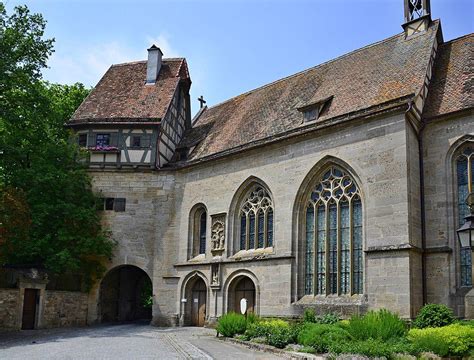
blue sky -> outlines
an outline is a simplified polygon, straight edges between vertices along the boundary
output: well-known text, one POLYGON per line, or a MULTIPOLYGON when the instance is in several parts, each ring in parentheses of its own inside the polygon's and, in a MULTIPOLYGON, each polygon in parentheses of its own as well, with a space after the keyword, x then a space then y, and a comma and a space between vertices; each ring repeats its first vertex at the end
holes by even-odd
MULTIPOLYGON (((63 83, 81 82, 93 87, 111 64, 146 59, 146 49, 153 43, 162 48, 165 57, 186 56, 193 82, 191 90, 193 114, 198 110, 197 97, 201 95, 212 105, 264 84, 316 65, 351 51, 401 32, 403 20, 403 0, 252 0, 209 0, 137 1, 111 0, 101 1, 53 0, 19 1, 9 0, 6 7, 10 11, 17 4, 27 4, 32 11, 42 13, 48 22, 46 36, 56 38, 55 51, 43 75, 48 81, 63 83)), ((432 18, 441 18, 444 39, 449 40, 474 31, 474 0, 431 0, 432 18)))

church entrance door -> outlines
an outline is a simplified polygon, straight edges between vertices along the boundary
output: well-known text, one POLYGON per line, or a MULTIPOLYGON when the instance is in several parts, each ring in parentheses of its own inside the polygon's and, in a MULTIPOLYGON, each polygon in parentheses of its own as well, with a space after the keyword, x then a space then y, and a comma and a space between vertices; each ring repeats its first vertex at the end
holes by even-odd
POLYGON ((192 289, 192 294, 191 298, 192 304, 192 325, 201 327, 204 326, 206 314, 206 304, 207 292, 205 283, 202 279, 198 279, 195 283, 192 289))

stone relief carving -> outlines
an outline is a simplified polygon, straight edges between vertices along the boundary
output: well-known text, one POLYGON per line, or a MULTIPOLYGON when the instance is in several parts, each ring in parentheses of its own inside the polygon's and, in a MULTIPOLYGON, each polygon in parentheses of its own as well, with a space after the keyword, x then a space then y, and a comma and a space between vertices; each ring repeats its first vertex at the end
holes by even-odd
POLYGON ((212 264, 211 273, 211 285, 214 286, 218 286, 219 284, 219 264, 212 264))
POLYGON ((216 251, 224 250, 225 246, 225 214, 223 215, 218 215, 212 216, 211 235, 211 250, 216 251))

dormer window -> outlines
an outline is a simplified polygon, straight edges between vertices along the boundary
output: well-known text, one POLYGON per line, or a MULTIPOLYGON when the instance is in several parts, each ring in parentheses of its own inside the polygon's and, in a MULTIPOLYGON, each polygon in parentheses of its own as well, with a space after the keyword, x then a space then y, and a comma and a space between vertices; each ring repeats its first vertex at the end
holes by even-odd
POLYGON ((329 104, 333 97, 332 96, 325 99, 312 102, 306 105, 300 106, 297 110, 303 113, 303 123, 306 123, 318 120, 322 113, 327 110, 329 104))

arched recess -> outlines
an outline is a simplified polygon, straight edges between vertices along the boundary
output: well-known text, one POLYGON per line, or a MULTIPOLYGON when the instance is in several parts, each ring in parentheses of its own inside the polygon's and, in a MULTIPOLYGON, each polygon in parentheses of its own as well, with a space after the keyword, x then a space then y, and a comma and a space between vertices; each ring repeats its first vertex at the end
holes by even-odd
POLYGON ((180 294, 180 309, 181 325, 190 326, 203 326, 208 319, 209 311, 209 284, 207 279, 204 274, 198 271, 194 271, 187 275, 182 282, 180 294))
POLYGON ((207 242, 208 214, 207 207, 203 203, 199 203, 194 205, 191 209, 189 213, 188 240, 187 260, 193 258, 199 255, 205 255, 207 242))
MULTIPOLYGON (((250 176, 239 186, 232 199, 229 210, 229 224, 227 237, 232 240, 229 244, 227 251, 229 257, 240 250, 240 243, 242 239, 240 235, 241 223, 241 206, 252 191, 259 187, 266 193, 271 202, 270 208, 266 205, 263 216, 265 224, 272 223, 269 227, 271 234, 264 233, 263 247, 275 247, 275 231, 274 227, 275 221, 275 202, 271 191, 267 184, 262 180, 254 176, 250 176), (266 240, 271 236, 270 241, 266 240), (267 218, 270 214, 271 218, 267 218)), ((254 220, 256 225, 255 236, 255 246, 247 246, 250 248, 259 248, 258 229, 258 215, 257 213, 254 220)), ((247 231, 249 231, 249 223, 247 226, 247 231)))
POLYGON ((223 288, 223 303, 224 307, 223 312, 225 313, 233 311, 240 313, 240 300, 243 296, 247 298, 249 311, 257 315, 260 315, 260 287, 256 276, 251 272, 247 270, 238 270, 230 275, 225 282, 223 288))
POLYGON ((141 320, 150 320, 152 317, 152 308, 150 298, 152 298, 152 281, 146 272, 138 267, 131 265, 121 265, 109 270, 101 281, 99 297, 99 313, 101 322, 123 322, 141 320))
MULTIPOLYGON (((461 249, 456 235, 456 231, 463 222, 464 217, 467 215, 467 207, 464 206, 464 213, 461 215, 461 206, 464 205, 465 200, 460 198, 461 195, 458 188, 458 167, 457 160, 462 156, 464 151, 468 148, 474 148, 474 135, 466 135, 461 137, 452 144, 447 152, 445 161, 446 177, 445 181, 446 185, 446 197, 447 204, 453 204, 447 207, 447 213, 448 237, 450 246, 454 249, 454 261, 453 265, 454 269, 456 288, 470 288, 473 279, 470 279, 472 263, 471 253, 470 249, 461 249)), ((474 191, 474 186, 471 185, 471 190, 474 191)))
MULTIPOLYGON (((292 250, 296 259, 292 273, 292 295, 293 301, 296 301, 305 295, 305 262, 306 248, 305 244, 306 232, 306 228, 307 204, 316 184, 327 171, 334 167, 341 170, 351 178, 356 185, 359 193, 362 215, 362 252, 362 265, 365 271, 366 266, 365 257, 363 251, 366 247, 365 236, 366 223, 365 210, 365 199, 364 192, 361 181, 352 167, 341 159, 331 156, 326 156, 317 162, 305 177, 297 193, 293 207, 292 236, 292 250)), ((365 293, 365 275, 364 273, 362 289, 365 293)), ((314 254, 315 258, 318 255, 314 254)))

